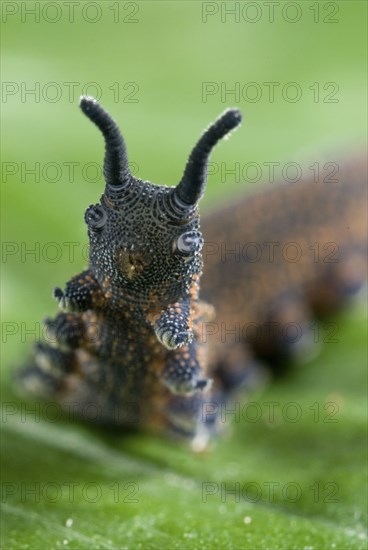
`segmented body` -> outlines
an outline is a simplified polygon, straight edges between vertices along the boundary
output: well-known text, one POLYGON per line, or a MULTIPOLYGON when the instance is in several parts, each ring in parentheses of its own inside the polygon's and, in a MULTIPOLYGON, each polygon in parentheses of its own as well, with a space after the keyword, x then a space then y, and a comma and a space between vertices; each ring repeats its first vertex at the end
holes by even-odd
POLYGON ((45 320, 51 341, 37 343, 33 357, 19 375, 22 385, 35 395, 54 399, 83 418, 119 426, 138 427, 155 431, 176 433, 189 438, 206 438, 216 427, 216 415, 205 415, 204 403, 226 401, 236 387, 244 381, 255 358, 285 358, 291 347, 279 331, 271 338, 264 333, 250 343, 248 337, 224 338, 222 332, 251 323, 261 326, 273 320, 280 328, 288 321, 298 323, 304 330, 311 313, 336 306, 350 291, 358 289, 364 279, 364 215, 361 210, 365 189, 361 182, 361 170, 354 163, 358 176, 354 178, 351 171, 342 175, 344 181, 330 185, 306 183, 268 191, 208 216, 204 221, 206 239, 203 293, 199 294, 202 266, 202 240, 197 205, 204 191, 208 157, 217 141, 239 124, 241 119, 238 111, 228 111, 207 130, 191 153, 182 179, 176 188, 155 185, 130 176, 124 140, 113 121, 94 100, 82 98, 81 108, 104 134, 106 146, 104 172, 107 184, 100 203, 89 207, 86 212, 90 249, 89 269, 70 280, 65 289, 55 288, 54 294, 62 311, 56 318, 45 320), (304 252, 314 243, 336 243, 338 263, 315 262, 312 253, 296 262, 288 262, 277 254, 290 241, 300 244, 304 252), (224 255, 223 251, 236 247, 252 243, 261 256, 257 261, 241 256, 224 255), (279 242, 273 261, 269 260, 269 242, 279 242))
POLYGON ((216 321, 203 326, 203 333, 209 346, 209 363, 219 372, 228 386, 239 383, 245 364, 253 364, 254 360, 265 360, 277 370, 284 368, 292 356, 307 354, 312 344, 314 319, 334 312, 359 290, 366 280, 367 231, 365 165, 361 158, 340 163, 338 182, 330 183, 307 181, 300 183, 276 186, 239 201, 204 218, 202 223, 206 246, 204 250, 204 273, 201 283, 201 297, 215 306, 216 321), (218 224, 219 215, 222 221, 218 224))

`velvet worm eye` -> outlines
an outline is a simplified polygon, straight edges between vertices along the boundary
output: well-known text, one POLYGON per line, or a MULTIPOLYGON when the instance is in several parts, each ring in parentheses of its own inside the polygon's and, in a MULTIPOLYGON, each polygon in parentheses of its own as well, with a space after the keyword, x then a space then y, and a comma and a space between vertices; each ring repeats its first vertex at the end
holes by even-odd
POLYGON ((174 249, 178 252, 183 255, 191 255, 195 253, 200 251, 203 245, 203 239, 198 232, 194 231, 189 231, 179 236, 179 237, 174 244, 174 249))
POLYGON ((93 205, 95 206, 90 206, 87 210, 85 214, 85 220, 88 225, 93 229, 98 230, 103 228, 107 220, 107 216, 105 211, 101 205, 93 205))

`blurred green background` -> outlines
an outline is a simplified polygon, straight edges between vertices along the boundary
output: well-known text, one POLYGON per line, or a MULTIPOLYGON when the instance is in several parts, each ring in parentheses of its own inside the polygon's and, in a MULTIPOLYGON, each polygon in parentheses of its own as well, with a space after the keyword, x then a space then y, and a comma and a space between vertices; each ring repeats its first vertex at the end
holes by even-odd
MULTIPOLYGON (((8 374, 26 357, 39 322, 56 308, 49 292, 54 285, 61 285, 85 266, 86 234, 83 217, 84 209, 99 198, 104 186, 96 171, 103 158, 103 143, 98 131, 79 113, 78 100, 82 92, 97 96, 120 125, 128 144, 130 159, 141 178, 174 186, 179 181, 188 153, 203 129, 227 106, 238 106, 244 114, 244 124, 228 143, 220 144, 211 159, 216 165, 255 162, 300 162, 304 174, 315 161, 337 161, 342 157, 363 149, 366 136, 366 2, 193 2, 112 2, 2 2, 2 213, 2 388, 4 401, 13 399, 8 374), (266 83, 276 83, 273 101, 266 83), (295 89, 301 97, 293 101, 295 89)), ((126 460, 134 479, 144 479, 139 508, 102 501, 89 507, 82 501, 69 508, 42 502, 36 506, 17 497, 5 503, 10 528, 3 548, 33 548, 66 546, 77 548, 157 547, 288 548, 293 544, 323 548, 363 548, 366 543, 359 529, 365 504, 362 492, 364 417, 364 323, 358 311, 340 319, 341 337, 339 343, 290 380, 268 390, 267 399, 286 400, 291 393, 307 405, 336 391, 346 406, 335 436, 327 426, 317 426, 316 442, 313 421, 296 432, 282 425, 281 433, 266 426, 236 426, 235 434, 204 461, 169 443, 131 436, 119 444, 114 438, 102 444, 94 432, 78 426, 4 422, 4 456, 8 479, 41 480, 82 479, 84 467, 91 470, 89 478, 108 484, 109 476, 123 478, 126 460), (327 483, 333 464, 345 497, 340 504, 311 506, 304 503, 257 506, 258 526, 253 522, 244 536, 243 511, 249 504, 231 503, 223 519, 229 532, 218 527, 216 520, 221 502, 200 507, 196 488, 200 479, 237 479, 237 473, 244 479, 305 479, 306 486, 317 479, 327 483), (71 535, 63 522, 72 513, 80 519, 79 533, 71 535), (191 528, 186 531, 177 517, 175 508, 191 528), (353 478, 344 482, 344 475, 350 464, 353 478), (206 517, 207 531, 202 534, 200 516, 206 517), (184 491, 188 475, 193 492, 184 491), (23 518, 23 533, 19 532, 18 519, 23 518), (355 371, 344 368, 353 362, 355 371), (107 478, 98 466, 105 465, 107 478)), ((252 182, 231 183, 231 176, 222 179, 219 172, 210 175, 202 212, 246 190, 252 182)))

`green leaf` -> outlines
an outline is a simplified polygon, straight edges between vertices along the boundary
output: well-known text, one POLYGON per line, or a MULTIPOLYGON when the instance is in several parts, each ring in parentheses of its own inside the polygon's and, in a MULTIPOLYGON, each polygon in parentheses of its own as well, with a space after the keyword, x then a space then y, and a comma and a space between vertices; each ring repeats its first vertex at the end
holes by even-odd
MULTIPOLYGON (((36 405, 16 399, 9 388, 11 372, 21 364, 41 329, 36 322, 56 310, 48 289, 62 284, 86 265, 84 209, 99 198, 103 185, 85 168, 102 160, 102 140, 77 110, 78 95, 101 89, 101 100, 121 126, 140 178, 172 185, 180 178, 187 154, 202 129, 227 106, 240 106, 246 122, 228 145, 218 147, 211 159, 213 166, 202 208, 225 201, 233 194, 241 195, 250 184, 274 186, 268 179, 267 162, 280 161, 275 178, 282 181, 282 169, 289 161, 301 161, 304 177, 313 176, 310 167, 318 160, 340 162, 338 152, 358 151, 366 137, 366 2, 290 2, 289 18, 301 7, 303 18, 294 24, 284 20, 282 3, 275 2, 275 21, 269 21, 267 2, 260 2, 258 11, 249 3, 249 18, 261 10, 262 18, 254 24, 230 14, 224 19, 225 2, 139 2, 138 24, 124 23, 136 2, 101 2, 104 17, 92 24, 82 18, 83 3, 77 3, 74 22, 67 18, 68 2, 61 2, 63 19, 53 24, 32 14, 43 3, 5 2, 1 61, 6 84, 16 83, 20 91, 4 99, 2 154, 4 161, 3 210, 3 283, 2 420, 2 548, 7 549, 106 548, 283 549, 366 549, 366 322, 357 315, 338 319, 338 343, 324 345, 321 356, 259 393, 240 399, 235 414, 228 414, 231 427, 206 454, 197 455, 179 444, 140 434, 114 434, 56 417, 51 406, 32 413, 36 405), (295 82, 304 92, 300 101, 290 102, 283 97, 284 87, 295 82), (252 171, 236 180, 231 170, 238 165, 243 172, 249 164, 261 167, 263 177, 256 182, 252 171), (261 87, 262 98, 248 101, 242 92, 254 82, 261 87), (56 82, 63 94, 58 102, 45 99, 49 84, 56 82), (139 86, 138 103, 129 102, 129 82, 139 86), (217 84, 218 92, 203 99, 203 84, 217 84), (274 102, 269 99, 267 83, 276 85, 274 102), (204 23, 203 10, 219 10, 204 23), (327 98, 335 85, 340 88, 332 103, 327 98), (298 422, 290 421, 299 405, 302 415, 298 422), (270 403, 275 403, 275 420, 269 419, 270 403), (113 21, 117 5, 121 7, 119 23, 113 21), (52 260, 53 243, 61 257, 52 260), (5 172, 8 165, 16 167, 13 176, 5 172), (77 83, 70 98, 68 84, 77 83), (22 85, 31 93, 22 97, 22 85), (117 84, 121 97, 114 97, 117 84), (70 176, 70 163, 77 165, 70 176)), ((50 1, 48 16, 54 17, 56 3, 50 1)))

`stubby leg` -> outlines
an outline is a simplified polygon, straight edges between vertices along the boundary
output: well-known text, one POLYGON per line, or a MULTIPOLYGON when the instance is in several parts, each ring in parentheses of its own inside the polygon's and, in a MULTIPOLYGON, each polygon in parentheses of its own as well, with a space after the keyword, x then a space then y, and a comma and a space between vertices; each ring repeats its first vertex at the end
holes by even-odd
POLYGON ((71 313, 59 313, 54 319, 46 318, 44 322, 48 341, 61 350, 68 351, 79 347, 86 337, 86 328, 79 315, 71 313))
POLYGON ((340 256, 335 263, 327 263, 323 274, 315 284, 309 287, 307 291, 306 298, 311 309, 319 317, 323 317, 337 312, 363 288, 367 286, 367 273, 366 250, 365 246, 359 247, 355 246, 348 250, 341 250, 340 256))
POLYGON ((72 278, 69 282, 68 282, 64 291, 58 287, 54 288, 53 295, 58 302, 59 306, 63 311, 76 312, 83 312, 102 304, 104 299, 103 294, 99 285, 89 269, 72 278))
POLYGON ((73 353, 62 351, 47 344, 38 342, 34 347, 34 355, 32 361, 17 373, 16 385, 27 392, 33 395, 44 399, 53 397, 61 391, 64 385, 65 377, 75 369, 75 358, 73 353))
POLYGON ((202 390, 209 386, 210 380, 204 378, 198 358, 198 342, 193 342, 189 344, 171 352, 168 355, 165 367, 162 374, 162 381, 170 390, 173 394, 190 394, 197 390, 202 390))
POLYGON ((192 313, 189 301, 185 301, 179 302, 168 308, 159 316, 153 321, 153 326, 158 340, 168 349, 174 349, 189 343, 193 340, 192 322, 191 319, 192 313))

